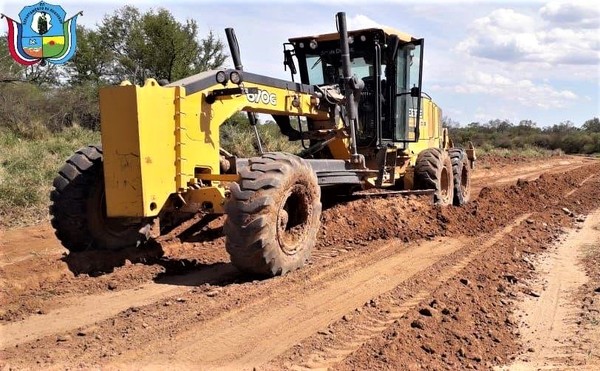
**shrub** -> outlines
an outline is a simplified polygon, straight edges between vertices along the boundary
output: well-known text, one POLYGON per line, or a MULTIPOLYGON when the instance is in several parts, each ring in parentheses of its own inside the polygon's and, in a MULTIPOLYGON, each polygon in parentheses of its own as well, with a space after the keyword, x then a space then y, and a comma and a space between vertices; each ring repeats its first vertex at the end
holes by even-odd
POLYGON ((39 139, 47 137, 52 133, 57 133, 67 127, 77 125, 94 130, 99 128, 99 110, 97 94, 97 88, 91 84, 68 87, 47 88, 27 83, 14 83, 10 84, 0 84, 0 128, 7 128, 26 139, 39 139))

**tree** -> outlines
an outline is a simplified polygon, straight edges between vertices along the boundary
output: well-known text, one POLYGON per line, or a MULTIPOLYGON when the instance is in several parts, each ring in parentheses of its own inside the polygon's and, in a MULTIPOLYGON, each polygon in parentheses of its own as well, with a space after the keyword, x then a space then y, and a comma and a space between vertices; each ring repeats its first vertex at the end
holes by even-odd
POLYGON ((454 120, 448 116, 443 116, 442 119, 442 123, 443 127, 450 128, 456 128, 460 127, 460 122, 454 120))
POLYGON ((143 13, 133 6, 124 6, 110 15, 106 15, 100 24, 97 31, 84 30, 81 38, 82 42, 71 67, 76 72, 77 80, 97 80, 103 75, 102 79, 113 84, 127 79, 136 84, 141 84, 147 78, 165 79, 172 81, 186 77, 208 69, 220 67, 225 61, 224 44, 211 32, 203 39, 198 39, 198 26, 194 20, 188 20, 183 23, 177 21, 169 11, 164 9, 153 10, 143 13))
POLYGON ((215 37, 211 30, 205 39, 197 42, 197 23, 193 20, 187 20, 185 24, 178 23, 167 10, 161 9, 156 13, 145 13, 141 20, 142 35, 145 41, 142 50, 141 58, 142 64, 156 78, 170 81, 177 80, 202 71, 219 67, 224 63, 226 57, 223 53, 224 44, 215 37))
POLYGON ((552 126, 545 130, 555 133, 561 133, 561 134, 574 132, 578 130, 574 123, 568 120, 567 121, 561 122, 552 126))
POLYGON ((541 129, 537 128, 537 123, 531 120, 521 120, 518 125, 514 126, 513 134, 517 135, 522 137, 534 134, 534 133, 538 133, 541 129))
POLYGON ((215 69, 223 65, 227 57, 227 55, 223 53, 224 45, 219 39, 215 37, 214 33, 210 31, 206 38, 202 39, 198 56, 195 65, 196 71, 202 71, 215 69))
POLYGON ((494 120, 490 120, 486 125, 490 128, 499 132, 503 132, 507 131, 512 128, 512 124, 509 120, 505 120, 495 119, 494 120))
POLYGON ((600 133, 600 119, 596 117, 592 119, 588 120, 582 125, 582 129, 588 132, 600 133))
POLYGON ((519 122, 519 126, 525 128, 535 128, 537 127, 537 123, 536 123, 531 120, 522 120, 519 122))
POLYGON ((12 82, 14 81, 29 82, 39 85, 54 85, 58 83, 61 70, 59 66, 48 64, 44 66, 37 64, 30 66, 25 66, 18 63, 11 56, 8 49, 8 39, 6 35, 0 37, 0 82, 12 82))
POLYGON ((23 74, 24 66, 19 65, 11 56, 8 50, 7 40, 7 36, 2 36, 0 39, 0 81, 4 82, 17 81, 23 78, 23 74))
POLYGON ((103 41, 102 36, 98 31, 88 29, 82 26, 77 26, 77 33, 78 37, 77 44, 77 51, 72 60, 67 64, 70 71, 70 83, 81 84, 87 82, 98 83, 111 80, 112 60, 112 55, 103 41))

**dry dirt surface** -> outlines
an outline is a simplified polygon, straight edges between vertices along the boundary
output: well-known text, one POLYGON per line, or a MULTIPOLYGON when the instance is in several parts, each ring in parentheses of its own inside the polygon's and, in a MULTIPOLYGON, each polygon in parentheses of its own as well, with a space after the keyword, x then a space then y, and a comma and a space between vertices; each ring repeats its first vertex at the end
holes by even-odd
POLYGON ((473 179, 474 200, 464 207, 434 208, 427 197, 349 197, 325 201, 322 230, 309 266, 285 276, 266 280, 244 275, 232 266, 225 251, 221 218, 212 222, 200 232, 186 233, 181 239, 146 249, 107 254, 87 252, 67 255, 46 225, 0 232, 0 369, 52 369, 100 367, 104 369, 255 369, 264 370, 349 369, 543 369, 594 368, 599 364, 600 335, 600 162, 582 157, 558 157, 536 161, 496 159, 479 164, 473 179))
POLYGON ((573 369, 600 369, 600 295, 593 295, 600 292, 600 282, 597 277, 600 272, 598 261, 600 254, 600 210, 597 210, 570 232, 546 254, 536 259, 535 265, 540 272, 538 279, 532 283, 533 289, 520 304, 517 313, 521 320, 522 335, 527 353, 521 355, 509 368, 513 370, 548 369, 568 368, 573 369))

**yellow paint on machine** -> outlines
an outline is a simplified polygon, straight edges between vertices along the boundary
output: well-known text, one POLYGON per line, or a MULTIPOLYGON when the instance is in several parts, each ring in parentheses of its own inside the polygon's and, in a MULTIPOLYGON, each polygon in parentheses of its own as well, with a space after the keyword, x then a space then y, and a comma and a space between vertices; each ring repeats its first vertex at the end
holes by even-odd
MULTIPOLYGON (((198 203, 205 201, 213 206, 211 212, 222 213, 225 199, 225 189, 219 181, 211 180, 210 187, 214 187, 221 198, 217 200, 214 192, 197 192, 188 186, 197 183, 202 174, 220 174, 219 152, 220 146, 219 128, 225 120, 238 111, 273 113, 287 112, 291 115, 298 115, 324 120, 329 118, 327 113, 319 112, 311 102, 311 95, 286 89, 247 83, 244 88, 257 88, 260 94, 240 94, 221 97, 212 104, 207 103, 206 97, 213 89, 224 88, 219 83, 188 96, 183 86, 162 87, 150 78, 142 88, 126 83, 118 86, 101 89, 100 101, 107 212, 109 217, 152 217, 158 214, 171 194, 180 193, 182 200, 198 203)), ((238 86, 230 84, 225 88, 234 88, 238 86)))
MULTIPOLYGON (((436 124, 441 122, 442 115, 441 110, 432 100, 423 98, 421 102, 420 137, 419 135, 419 141, 409 144, 408 148, 411 154, 415 154, 415 155, 428 148, 442 148, 442 139, 441 125, 436 124)), ((410 140, 414 140, 415 136, 414 127, 415 123, 415 119, 411 117, 409 121, 409 126, 410 128, 408 138, 410 140)), ((414 165, 416 161, 416 156, 412 156, 410 163, 414 165)))
POLYGON ((100 90, 100 98, 102 141, 104 157, 105 194, 108 216, 113 217, 125 216, 130 217, 152 216, 157 214, 171 193, 175 192, 175 138, 173 134, 175 126, 175 107, 173 103, 177 88, 162 88, 153 80, 148 80, 145 86, 141 87, 133 85, 122 84, 122 86, 108 87, 100 90))

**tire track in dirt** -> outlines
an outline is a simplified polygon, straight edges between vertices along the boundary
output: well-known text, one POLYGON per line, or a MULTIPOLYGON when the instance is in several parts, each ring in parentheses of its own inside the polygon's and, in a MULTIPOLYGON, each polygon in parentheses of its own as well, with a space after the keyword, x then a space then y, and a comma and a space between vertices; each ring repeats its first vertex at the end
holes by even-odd
MULTIPOLYGON (((379 243, 371 244, 368 251, 363 252, 371 261, 356 256, 353 251, 347 254, 348 250, 340 247, 336 252, 332 249, 327 252, 324 250, 320 253, 315 254, 316 258, 313 262, 313 266, 307 266, 309 279, 303 273, 299 276, 292 276, 293 285, 291 290, 295 295, 303 297, 307 294, 314 294, 314 287, 322 282, 333 282, 347 276, 347 271, 351 271, 352 268, 363 269, 362 265, 369 265, 373 261, 387 259, 400 253, 395 249, 390 248, 389 244, 383 247, 384 252, 377 250, 377 255, 373 251, 379 243), (344 255, 338 260, 324 259, 326 254, 330 255, 339 253, 344 255), (306 284, 297 278, 306 279, 306 284), (323 256, 317 256, 322 253, 323 256), (295 285, 299 286, 297 289, 295 285)), ((260 310, 266 308, 268 311, 273 299, 270 297, 277 297, 276 304, 281 305, 288 305, 295 302, 293 298, 288 300, 285 296, 290 290, 290 285, 285 285, 284 289, 278 289, 277 284, 266 284, 265 287, 258 287, 258 291, 253 287, 249 287, 250 290, 264 296, 258 299, 254 298, 249 304, 254 306, 260 310)), ((149 287, 148 292, 153 292, 158 296, 152 297, 151 293, 146 301, 139 302, 140 298, 134 295, 125 297, 124 295, 123 300, 129 301, 125 309, 133 305, 143 305, 155 302, 169 296, 177 295, 179 291, 167 292, 169 291, 160 291, 166 288, 159 283, 151 283, 141 286, 142 294, 145 288, 149 287), (157 286, 162 289, 155 292, 152 286, 157 286)), ((189 333, 181 332, 181 329, 186 329, 186 324, 180 321, 177 331, 180 333, 173 340, 177 341, 180 337, 185 340, 186 336, 193 340, 201 336, 205 336, 211 332, 205 333, 202 326, 210 326, 210 322, 204 322, 198 326, 195 326, 189 333), (196 335, 191 333, 197 331, 196 335)), ((67 301, 67 303, 80 302, 87 302, 88 298, 91 302, 95 301, 97 306, 103 305, 101 300, 104 300, 101 295, 93 296, 81 296, 77 299, 73 299, 73 301, 67 301)), ((248 345, 253 349, 249 350, 250 354, 259 357, 265 357, 265 354, 254 354, 257 352, 265 352, 259 347, 263 345, 259 342, 255 342, 258 346, 252 344, 248 345)), ((74 322, 68 327, 73 329, 82 325, 82 323, 67 316, 63 317, 65 322, 74 322)), ((245 310, 244 308, 235 308, 230 311, 228 307, 226 316, 230 314, 233 319, 236 315, 245 310)), ((187 351, 189 359, 197 359, 195 354, 196 350, 191 347, 182 353, 185 357, 187 351)), ((110 313, 106 312, 97 318, 101 319, 109 318, 115 314, 111 309, 110 313)), ((281 328, 275 331, 282 331, 286 334, 288 330, 286 327, 288 322, 282 320, 281 328)), ((408 245, 401 241, 399 244, 402 248, 409 248, 417 249, 414 244, 408 245)), ((247 323, 243 331, 252 331, 253 323, 247 323)), ((231 324, 216 317, 215 321, 220 321, 226 328, 231 324)), ((236 354, 248 350, 248 348, 241 348, 236 350, 236 354)), ((176 280, 178 276, 169 275, 169 280, 176 280)), ((372 270, 371 275, 377 277, 378 272, 372 270)), ((89 315, 82 311, 81 316, 86 317, 89 315)), ((218 281, 224 279, 221 277, 216 277, 215 280, 218 281)), ((134 293, 139 290, 129 290, 128 293, 134 293)), ((289 281, 289 277, 283 277, 282 280, 289 281)), ((217 328, 216 333, 223 330, 221 328, 217 328)), ((172 345, 166 349, 172 349, 176 345, 172 345)), ((153 359, 149 364, 153 364, 157 361, 153 359)), ((160 340, 168 344, 169 340, 160 340)), ((91 304, 89 308, 96 310, 91 304)), ((59 333, 62 331, 53 331, 53 333, 59 333)), ((201 280, 189 282, 203 282, 201 280)), ((176 289, 172 285, 169 289, 176 289)), ((125 357, 130 357, 126 352, 125 357)), ((197 368, 197 363, 192 366, 197 368)), ((334 315, 334 319, 339 318, 339 314, 336 318, 334 315)), ((426 242, 425 244, 436 244, 426 242)), ((253 362, 251 357, 249 363, 253 362)), ((281 285, 281 280, 277 282, 281 285)), ((222 312, 217 315, 222 316, 222 312)), ((140 354, 144 355, 143 350, 140 354)), ((314 331, 308 335, 314 334, 314 331)), ((133 357, 135 363, 136 357, 133 357)), ((384 325, 381 323, 380 328, 384 325)), ((213 336, 211 339, 216 340, 213 336)), ((78 295, 81 295, 81 290, 78 295)), ((328 307, 323 310, 328 310, 328 307)), ((31 338, 26 339, 31 341, 31 338)), ((155 348, 160 350, 160 347, 155 348)), ((215 333, 213 327, 213 334, 215 333)), ((267 339, 267 337, 262 339, 267 339)), ((539 172, 543 173, 544 171, 539 172)))
MULTIPOLYGON (((135 368, 151 364, 157 366, 156 354, 160 353, 165 357, 157 364, 185 366, 200 363, 211 369, 221 367, 238 369, 266 362, 276 355, 286 350, 295 343, 305 337, 311 335, 347 311, 353 309, 377 294, 391 289, 404 279, 425 268, 444 256, 460 248, 461 244, 457 239, 450 243, 426 243, 417 247, 413 246, 387 259, 380 260, 374 264, 369 264, 348 274, 337 274, 323 282, 311 279, 311 283, 319 285, 307 292, 308 285, 300 285, 269 301, 256 303, 226 314, 214 320, 181 334, 168 342, 159 341, 141 352, 128 354, 121 360, 116 360, 117 364, 121 362, 128 367, 132 361, 135 368), (396 275, 400 268, 406 268, 402 275, 396 275), (413 262, 407 267, 403 267, 407 261, 413 262)), ((385 250, 393 250, 398 248, 399 242, 385 244, 385 250)))
MULTIPOLYGON (((344 359, 355 351, 371 338, 379 334, 426 298, 436 289, 466 267, 473 259, 498 242, 516 226, 532 214, 525 214, 482 245, 480 249, 475 250, 460 260, 448 270, 443 272, 440 277, 407 301, 399 304, 387 314, 385 319, 372 317, 361 320, 363 325, 346 337, 337 333, 334 339, 323 347, 317 348, 311 353, 303 353, 299 359, 284 362, 286 367, 295 370, 328 369, 344 359)), ((597 174, 592 174, 579 183, 577 187, 565 193, 564 198, 572 195, 584 184, 597 176, 597 174)))
MULTIPOLYGON (((583 185, 597 176, 596 174, 592 174, 579 183, 579 187, 583 186, 583 185)), ((574 189, 565 194, 565 197, 568 197, 572 195, 576 192, 578 188, 574 188, 574 189)))
POLYGON ((588 279, 583 268, 579 262, 584 249, 589 245, 600 246, 600 209, 588 216, 580 229, 570 231, 562 242, 557 245, 554 251, 543 258, 537 269, 542 272, 544 280, 544 288, 540 291, 539 298, 526 298, 520 305, 520 312, 524 319, 520 326, 526 346, 531 351, 519 357, 517 362, 505 368, 511 370, 554 369, 561 369, 568 366, 580 369, 597 370, 600 365, 588 355, 592 352, 579 344, 581 340, 577 334, 578 308, 580 303, 574 302, 573 295, 588 279), (592 365, 588 361, 596 363, 592 365))
POLYGON ((512 232, 514 228, 528 218, 530 214, 520 216, 500 231, 483 241, 479 239, 470 243, 479 245, 475 249, 460 259, 438 276, 436 280, 432 281, 408 300, 400 303, 386 314, 386 319, 371 317, 366 319, 358 331, 352 333, 349 340, 339 336, 335 339, 342 339, 329 344, 323 349, 316 350, 311 354, 303 354, 301 358, 286 364, 291 370, 301 370, 328 369, 344 359, 350 354, 354 352, 368 340, 386 329, 394 322, 400 318, 426 298, 443 283, 455 276, 471 262, 477 256, 500 241, 503 237, 512 232))
POLYGON ((139 306, 150 304, 167 297, 173 296, 190 289, 190 286, 196 286, 204 283, 224 280, 239 274, 233 266, 225 264, 215 264, 203 270, 170 278, 168 284, 154 283, 146 284, 136 288, 75 298, 65 301, 65 305, 61 308, 42 315, 30 317, 22 321, 5 324, 0 327, 0 349, 2 349, 46 336, 71 330, 92 324, 96 322, 113 316, 129 308, 134 305, 139 306))
MULTIPOLYGON (((143 367, 149 364, 157 366, 156 352, 162 353, 166 357, 164 365, 191 365, 200 362, 207 368, 217 368, 238 369, 261 365, 282 353, 301 340, 314 334, 343 315, 371 299, 391 290, 410 277, 470 244, 471 240, 457 239, 445 239, 441 242, 429 242, 407 248, 389 257, 366 265, 346 275, 335 275, 325 282, 313 281, 317 286, 307 292, 304 287, 297 287, 293 291, 265 303, 256 304, 201 325, 178 336, 167 343, 162 341, 151 345, 140 353, 132 353, 116 361, 119 365, 143 367)), ((526 215, 519 218, 484 242, 478 241, 479 247, 454 267, 443 274, 438 281, 442 282, 451 277, 465 266, 481 251, 494 244, 525 219, 526 215)), ((422 300, 430 291, 425 290, 390 314, 390 318, 384 321, 376 321, 362 329, 366 340, 372 336, 374 331, 380 332, 407 310, 422 300)), ((399 249, 398 242, 385 244, 386 251, 399 249)), ((363 341, 359 341, 349 349, 361 345, 363 341)), ((335 356, 330 362, 340 356, 339 352, 335 356)), ((324 368, 327 364, 315 365, 324 368)))
MULTIPOLYGON (((562 205, 577 211, 574 215, 585 215, 598 206, 598 168, 594 167, 594 176, 585 178, 589 173, 580 171, 579 182, 570 181, 570 188, 560 188, 562 195, 575 194, 568 200, 560 194, 548 199, 560 201, 544 210, 535 210, 534 216, 499 244, 500 249, 491 249, 467 266, 461 277, 468 279, 467 283, 451 280, 420 304, 420 308, 451 309, 446 313, 442 312, 426 318, 420 310, 414 309, 407 315, 338 364, 334 368, 343 370, 366 369, 393 369, 392 364, 399 369, 458 369, 475 368, 491 369, 494 364, 503 364, 515 354, 519 331, 514 320, 509 317, 510 302, 519 295, 532 295, 527 283, 534 269, 529 258, 543 252, 566 231, 560 226, 570 226, 577 218, 562 211, 562 205), (453 306, 464 315, 459 326, 448 320, 447 314, 453 314, 453 306), (481 292, 477 301, 472 301, 474 297, 469 283, 477 282, 477 290, 481 292), (543 236, 540 232, 548 223, 553 231, 550 235, 543 236), (414 326, 415 321, 422 321, 423 325, 414 326), (570 192, 574 187, 581 192, 570 192), (513 287, 507 289, 506 282, 513 287), (469 309, 470 302, 476 304, 469 309), (495 268, 492 261, 499 263, 495 268), (589 182, 596 177, 596 183, 589 182)), ((551 177, 545 177, 536 182, 547 183, 551 177)), ((543 321, 549 319, 537 314, 536 320, 543 321)), ((527 367, 529 371, 540 367, 527 367)), ((549 181, 553 188, 557 184, 549 181)), ((569 369, 564 365, 558 369, 569 369)))

